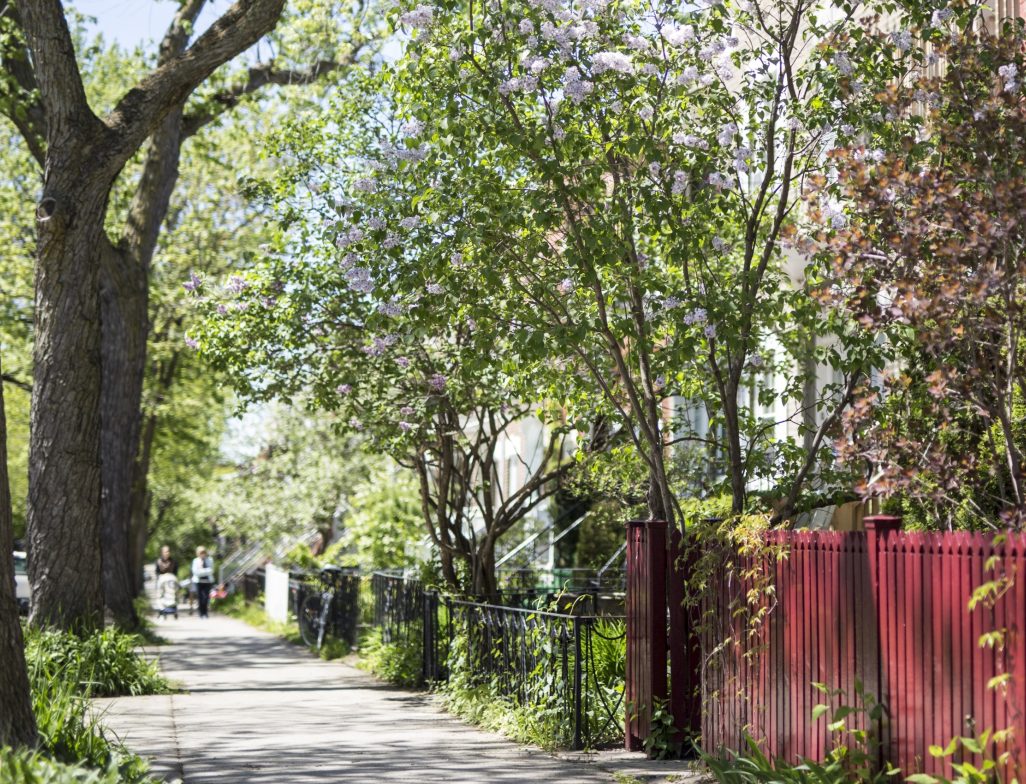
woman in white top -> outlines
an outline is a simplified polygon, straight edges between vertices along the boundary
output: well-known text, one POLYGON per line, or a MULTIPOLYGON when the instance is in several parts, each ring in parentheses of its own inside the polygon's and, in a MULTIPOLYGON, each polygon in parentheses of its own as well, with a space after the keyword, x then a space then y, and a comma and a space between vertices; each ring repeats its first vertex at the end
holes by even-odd
POLYGON ((208 617, 210 593, 214 583, 214 564, 205 547, 199 546, 196 551, 196 557, 192 563, 192 581, 196 587, 199 609, 199 617, 204 618, 208 617))

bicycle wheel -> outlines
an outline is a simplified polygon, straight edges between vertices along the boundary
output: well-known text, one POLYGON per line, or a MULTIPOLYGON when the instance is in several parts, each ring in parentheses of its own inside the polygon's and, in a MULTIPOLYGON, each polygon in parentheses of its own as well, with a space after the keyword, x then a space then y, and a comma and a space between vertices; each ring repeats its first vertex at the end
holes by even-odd
POLYGON ((312 648, 317 647, 321 632, 322 598, 321 594, 310 594, 304 598, 298 616, 300 634, 305 644, 312 648))

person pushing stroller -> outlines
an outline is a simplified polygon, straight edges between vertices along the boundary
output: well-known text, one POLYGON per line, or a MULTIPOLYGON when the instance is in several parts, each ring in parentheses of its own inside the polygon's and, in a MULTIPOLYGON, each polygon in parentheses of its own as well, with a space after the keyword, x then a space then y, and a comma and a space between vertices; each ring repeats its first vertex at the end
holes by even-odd
POLYGON ((162 618, 171 615, 178 619, 178 592, 179 586, 177 577, 178 565, 177 561, 172 557, 170 548, 166 545, 161 548, 161 553, 155 564, 157 577, 156 584, 158 618, 162 618))

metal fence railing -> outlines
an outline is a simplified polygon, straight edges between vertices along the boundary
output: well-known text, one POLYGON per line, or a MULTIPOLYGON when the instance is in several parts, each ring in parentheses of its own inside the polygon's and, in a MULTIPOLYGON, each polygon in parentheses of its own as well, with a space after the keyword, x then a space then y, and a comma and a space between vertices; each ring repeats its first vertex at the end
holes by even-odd
POLYGON ((620 685, 622 666, 617 645, 626 635, 618 619, 540 611, 444 598, 442 603, 448 619, 448 670, 471 684, 489 685, 515 705, 548 713, 558 742, 577 750, 619 737, 623 695, 620 685), (599 647, 606 649, 604 656, 597 655, 599 647))

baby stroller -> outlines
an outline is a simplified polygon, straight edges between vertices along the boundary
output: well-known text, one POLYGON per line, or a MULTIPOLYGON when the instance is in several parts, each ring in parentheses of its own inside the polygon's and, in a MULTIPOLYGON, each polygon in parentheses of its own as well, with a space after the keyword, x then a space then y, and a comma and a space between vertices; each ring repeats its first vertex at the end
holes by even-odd
POLYGON ((157 582, 157 606, 158 618, 162 618, 166 616, 173 615, 177 620, 178 616, 178 608, 177 604, 178 596, 178 580, 174 574, 166 573, 159 576, 157 582))

